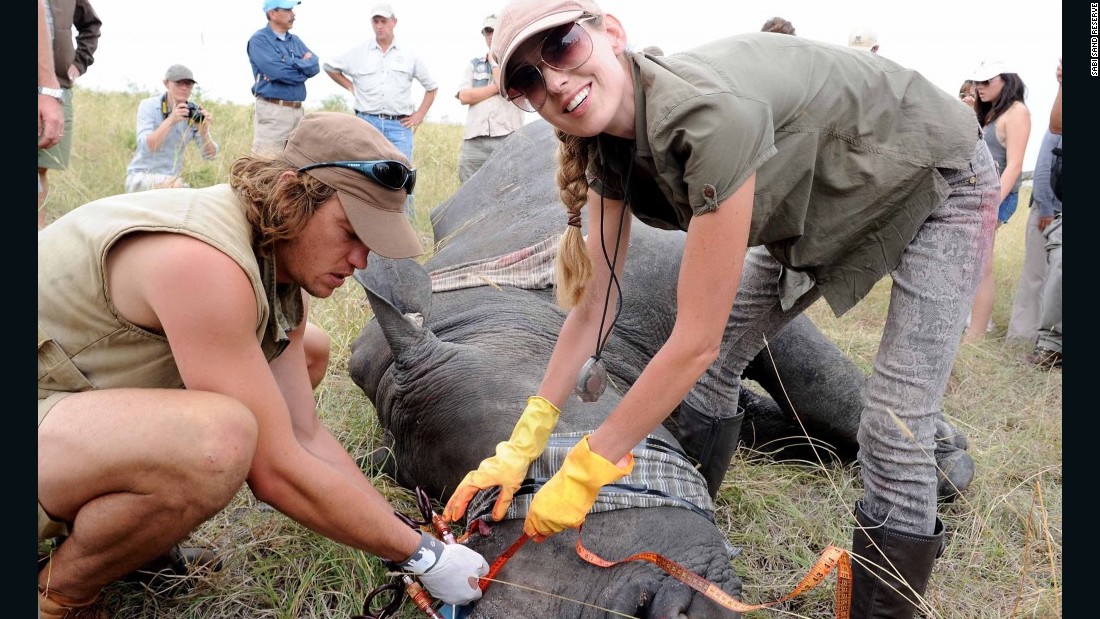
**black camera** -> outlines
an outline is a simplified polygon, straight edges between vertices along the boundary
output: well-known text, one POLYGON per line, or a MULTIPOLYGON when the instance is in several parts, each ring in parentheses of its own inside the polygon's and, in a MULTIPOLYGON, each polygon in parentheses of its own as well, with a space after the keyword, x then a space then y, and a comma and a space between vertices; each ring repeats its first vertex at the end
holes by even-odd
POLYGON ((202 124, 205 120, 205 115, 199 107, 198 105, 188 100, 187 105, 189 112, 189 122, 196 124, 202 124))

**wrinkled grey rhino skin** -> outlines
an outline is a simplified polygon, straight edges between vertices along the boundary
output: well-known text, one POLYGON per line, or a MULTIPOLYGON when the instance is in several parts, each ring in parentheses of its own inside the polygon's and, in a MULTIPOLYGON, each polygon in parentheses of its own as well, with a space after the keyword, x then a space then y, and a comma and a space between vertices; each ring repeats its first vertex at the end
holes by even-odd
MULTIPOLYGON (((507 439, 529 396, 536 392, 554 335, 533 325, 561 323, 562 316, 543 292, 512 289, 477 288, 432 295, 426 273, 416 262, 373 259, 370 268, 358 274, 376 316, 352 347, 351 375, 374 403, 396 459, 395 477, 403 486, 424 488, 430 496, 445 500, 464 474, 493 452, 496 443, 507 439), (494 323, 490 330, 479 327, 487 317, 494 323)), ((566 531, 540 544, 528 543, 508 563, 498 578, 632 616, 712 618, 733 616, 648 564, 634 563, 606 570, 583 563, 575 554, 576 531, 566 531)), ((739 596, 740 582, 731 569, 723 535, 708 519, 686 508, 664 507, 622 510, 590 515, 582 531, 587 547, 610 561, 643 551, 660 552, 732 593, 739 596)), ((605 613, 573 602, 497 583, 491 586, 470 616, 504 619, 519 617, 598 617, 605 613)), ((621 398, 611 390, 591 405, 572 398, 564 407, 555 432, 595 429, 621 398)), ((521 535, 522 520, 495 522, 490 537, 472 536, 469 544, 491 562, 521 535)), ((674 443, 669 431, 659 427, 655 434, 674 443)))
MULTIPOLYGON (((427 272, 513 252, 563 232, 565 221, 553 175, 556 144, 548 124, 538 120, 513 135, 455 195, 432 213, 436 250, 423 268, 413 260, 392 261, 371 255, 369 268, 356 274, 376 315, 353 344, 349 373, 373 403, 393 452, 388 471, 405 487, 423 487, 432 497, 445 501, 461 479, 509 435, 529 396, 536 392, 564 315, 554 302, 553 291, 484 286, 432 294, 427 272)), ((855 454, 863 375, 806 317, 798 317, 772 341, 744 373, 767 390, 767 396, 742 387, 739 405, 746 409, 741 442, 779 457, 816 459, 808 445, 825 443, 836 458, 851 459, 855 454), (798 412, 810 440, 793 415, 798 412)), ((595 403, 585 404, 571 397, 554 432, 591 431, 607 416, 671 332, 675 314, 675 286, 684 233, 657 230, 635 222, 623 285, 623 309, 602 355, 614 385, 595 403)), ((573 551, 577 532, 567 531, 537 545, 528 543, 499 574, 502 579, 639 617, 735 617, 647 564, 636 563, 605 570, 582 563, 573 551)), ((662 553, 738 596, 741 584, 730 568, 724 537, 709 520, 685 508, 659 507, 589 515, 583 533, 586 545, 606 559, 618 559, 643 550, 662 553)), ((473 617, 603 617, 602 611, 497 583, 474 609, 473 617)), ((471 536, 470 545, 491 561, 521 534, 522 520, 497 522, 490 537, 471 536)), ((969 456, 949 443, 954 459, 969 461, 969 456)), ((654 433, 674 444, 673 435, 663 426, 654 433)))

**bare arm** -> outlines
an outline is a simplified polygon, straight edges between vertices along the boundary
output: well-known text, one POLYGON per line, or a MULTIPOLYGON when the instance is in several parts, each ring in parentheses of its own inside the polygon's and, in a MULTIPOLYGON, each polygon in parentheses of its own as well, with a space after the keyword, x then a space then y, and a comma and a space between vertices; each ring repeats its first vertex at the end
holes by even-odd
POLYGON ((456 97, 463 105, 473 105, 499 95, 498 86, 494 83, 479 87, 473 87, 458 91, 456 97))
POLYGON ((401 120, 401 124, 407 128, 415 129, 422 123, 434 101, 438 92, 438 88, 426 92, 418 109, 411 115, 401 120))
POLYGON ((491 61, 492 69, 492 76, 490 82, 483 86, 472 86, 461 89, 456 93, 456 97, 463 105, 474 105, 495 96, 499 96, 499 79, 500 67, 496 63, 491 61))
MULTIPOLYGON (((376 490, 367 479, 346 449, 339 443, 318 417, 304 349, 304 336, 307 323, 305 319, 291 334, 291 342, 285 352, 271 362, 270 366, 289 409, 294 433, 301 445, 314 456, 327 463, 347 477, 349 482, 362 487, 367 494, 377 494, 376 490)), ((307 305, 307 318, 309 297, 303 291, 303 297, 307 305)))
POLYGON ((342 73, 336 70, 333 70, 326 67, 325 71, 333 81, 349 92, 354 92, 351 80, 342 73))
POLYGON ((1001 190, 1001 200, 1003 201, 1011 191, 1022 171, 1023 159, 1031 129, 1030 112, 1022 103, 1017 103, 1009 112, 1003 116, 1005 133, 1006 165, 1000 176, 1001 190))
POLYGON ((202 159, 210 160, 214 159, 217 155, 219 151, 219 147, 212 137, 211 132, 214 119, 213 115, 204 108, 199 107, 204 116, 204 121, 197 126, 202 159))
MULTIPOLYGON (((49 148, 59 143, 64 124, 63 111, 59 100, 48 95, 38 94, 38 149, 49 148)), ((54 62, 52 50, 52 42, 48 29, 44 6, 42 0, 38 0, 38 86, 56 89, 61 89, 54 70, 54 62)))
POLYGON ((326 432, 318 429, 302 344, 303 325, 294 331, 284 357, 269 365, 256 339, 256 299, 243 270, 226 255, 204 243, 183 235, 159 234, 141 236, 112 261, 112 291, 122 311, 140 324, 165 332, 187 389, 221 393, 239 400, 254 414, 260 432, 248 480, 254 495, 310 529, 339 542, 397 561, 407 558, 418 545, 419 535, 399 521, 386 501, 365 480, 353 479, 347 461, 333 455, 334 448, 326 432))
POLYGON ((592 451, 612 462, 621 462, 631 449, 668 416, 717 357, 723 334, 738 288, 747 248, 755 183, 754 174, 713 212, 693 217, 689 225, 677 288, 677 316, 671 335, 647 366, 616 408, 591 437, 589 443, 592 451))

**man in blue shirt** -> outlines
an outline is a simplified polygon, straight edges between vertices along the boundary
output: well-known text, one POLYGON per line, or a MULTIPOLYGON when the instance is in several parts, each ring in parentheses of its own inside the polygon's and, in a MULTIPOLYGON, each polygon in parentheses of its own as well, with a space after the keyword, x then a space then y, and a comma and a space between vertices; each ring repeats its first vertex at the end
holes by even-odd
POLYGON ((197 144, 203 159, 212 160, 219 154, 219 147, 211 136, 212 114, 188 100, 196 82, 190 68, 177 64, 169 67, 164 78, 165 93, 147 98, 140 102, 136 119, 136 152, 127 170, 125 189, 127 193, 169 187, 188 187, 181 177, 185 149, 190 142, 197 144))
POLYGON ((319 60, 299 38, 289 33, 295 21, 294 7, 301 3, 297 0, 264 0, 263 8, 269 23, 253 34, 248 42, 247 49, 253 76, 252 92, 256 97, 254 120, 254 138, 252 150, 256 154, 272 154, 281 152, 290 134, 304 115, 303 102, 306 97, 305 80, 320 73, 319 60))

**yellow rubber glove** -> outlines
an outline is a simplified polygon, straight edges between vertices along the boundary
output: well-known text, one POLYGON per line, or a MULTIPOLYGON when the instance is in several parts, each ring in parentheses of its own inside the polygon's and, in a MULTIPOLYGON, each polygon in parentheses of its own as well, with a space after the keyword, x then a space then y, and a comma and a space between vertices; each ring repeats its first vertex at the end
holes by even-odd
POLYGON ((497 486, 502 489, 492 511, 492 518, 497 521, 503 518, 530 465, 544 450, 551 431, 556 424, 561 410, 540 396, 532 396, 527 400, 527 404, 508 441, 497 443, 495 455, 482 461, 477 470, 469 472, 455 490, 444 509, 443 516, 446 521, 457 521, 463 517, 472 498, 481 490, 497 486))
POLYGON ((595 501, 601 487, 629 474, 633 470, 634 462, 632 454, 627 454, 628 463, 622 469, 591 450, 586 435, 569 453, 557 473, 537 492, 532 500, 524 526, 524 532, 536 541, 540 541, 567 528, 579 528, 595 501))

